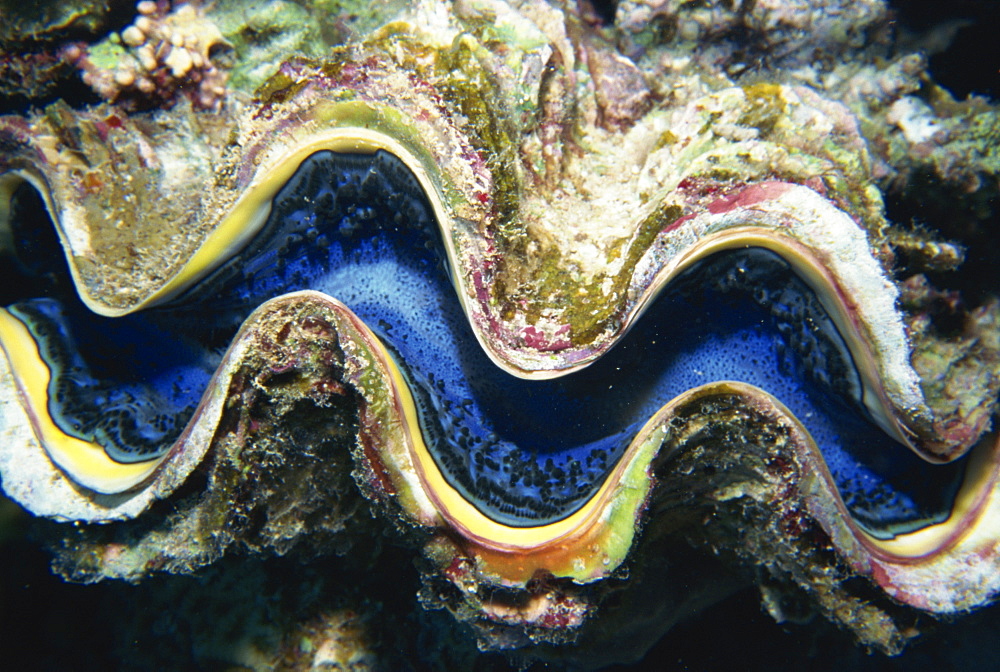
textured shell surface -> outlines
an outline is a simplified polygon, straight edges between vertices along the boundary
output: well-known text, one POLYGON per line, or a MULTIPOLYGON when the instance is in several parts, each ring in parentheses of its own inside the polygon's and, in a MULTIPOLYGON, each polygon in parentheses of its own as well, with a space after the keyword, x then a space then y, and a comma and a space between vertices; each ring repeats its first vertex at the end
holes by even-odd
MULTIPOLYGON (((1000 384, 1000 312, 988 281, 967 302, 931 283, 962 267, 962 245, 888 219, 882 195, 924 156, 944 167, 974 127, 947 125, 974 108, 998 122, 987 101, 947 102, 912 56, 893 47, 882 2, 755 3, 741 14, 720 3, 619 3, 612 18, 588 6, 493 1, 362 6, 278 3, 257 14, 234 0, 210 5, 140 2, 133 23, 99 42, 69 43, 56 29, 52 46, 103 102, 60 101, 0 119, 0 246, 6 287, 0 321, 0 475, 6 495, 36 516, 53 546, 58 574, 81 581, 214 571, 221 577, 336 556, 346 576, 383 562, 378 537, 420 559, 419 603, 451 612, 483 650, 514 650, 520 658, 593 668, 639 655, 690 606, 663 598, 682 580, 713 596, 707 573, 684 574, 684 554, 711 549, 724 575, 756 576, 766 609, 780 621, 801 601, 871 648, 898 654, 923 615, 957 614, 988 604, 1000 590, 1000 444, 989 430, 1000 384), (738 65, 740 30, 763 52, 781 43, 784 50, 748 76, 738 65), (664 614, 657 625, 640 624, 642 613, 664 614), (230 570, 235 555, 260 564, 230 570), (619 640, 621 653, 594 655, 619 640)), ((308 617, 260 615, 280 647, 244 648, 228 662, 263 669, 307 655, 286 642, 308 641, 312 664, 379 659, 356 628, 379 619, 342 589, 308 617)), ((973 191, 997 186, 991 166, 976 164, 976 188, 954 167, 938 179, 973 191)), ((314 596, 327 583, 305 570, 314 596)))

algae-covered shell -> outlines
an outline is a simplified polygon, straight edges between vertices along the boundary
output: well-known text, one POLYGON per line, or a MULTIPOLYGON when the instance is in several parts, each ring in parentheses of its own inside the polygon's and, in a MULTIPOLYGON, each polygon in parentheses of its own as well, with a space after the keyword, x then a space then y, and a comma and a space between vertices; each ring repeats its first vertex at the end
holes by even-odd
MULTIPOLYGON (((649 111, 627 133, 568 118, 548 100, 571 67, 551 60, 551 76, 539 77, 538 105, 526 104, 485 45, 468 33, 434 47, 398 23, 361 45, 342 48, 331 63, 289 60, 246 107, 227 109, 236 129, 224 139, 210 127, 221 119, 178 110, 175 116, 128 117, 106 107, 78 113, 59 105, 29 119, 0 118, 0 228, 14 244, 12 205, 23 182, 37 189, 55 223, 74 285, 87 309, 111 319, 179 309, 221 326, 229 311, 208 291, 211 309, 199 313, 200 290, 246 281, 243 300, 256 301, 277 275, 283 295, 256 304, 218 360, 197 408, 166 447, 131 461, 114 459, 98 440, 79 436, 55 419, 56 390, 66 378, 45 354, 70 349, 45 342, 45 327, 17 306, 0 312, 0 344, 3 350, 0 468, 7 493, 39 515, 92 522, 137 517, 155 500, 170 497, 221 440, 241 441, 219 418, 243 401, 233 390, 234 372, 275 345, 276 333, 260 327, 278 313, 301 310, 323 315, 322 336, 340 349, 334 378, 312 378, 301 357, 272 368, 271 375, 300 371, 303 399, 317 390, 351 390, 358 415, 354 451, 357 478, 366 494, 430 537, 427 551, 442 572, 464 567, 456 582, 524 588, 539 575, 588 584, 616 572, 635 544, 638 522, 657 514, 656 472, 669 466, 676 424, 709 398, 735 398, 748 410, 750 432, 778 431, 787 439, 772 457, 796 462, 786 500, 819 524, 845 559, 900 600, 931 611, 953 611, 983 603, 994 595, 997 448, 982 435, 984 416, 965 424, 941 422, 923 398, 894 284, 882 264, 879 198, 855 184, 865 176, 867 156, 845 109, 799 89, 770 85, 720 91, 679 111, 649 111), (945 462, 972 450, 961 485, 945 517, 901 532, 872 531, 854 518, 822 451, 801 420, 760 386, 723 379, 687 385, 632 426, 607 465, 605 444, 576 456, 526 457, 492 435, 473 400, 435 397, 444 379, 480 381, 455 365, 473 357, 464 343, 432 349, 466 326, 497 372, 568 390, 576 376, 596 367, 655 311, 654 302, 712 257, 748 248, 765 250, 798 277, 793 294, 804 303, 821 358, 847 361, 851 380, 830 383, 848 391, 848 405, 928 460, 945 462), (461 321, 390 339, 413 321, 384 278, 414 287, 406 262, 378 272, 378 290, 353 308, 318 290, 289 291, 285 275, 307 277, 334 257, 304 262, 288 253, 332 249, 338 235, 347 266, 411 258, 380 256, 380 246, 412 247, 414 266, 431 267, 425 248, 441 247, 448 292, 416 294, 414 316, 460 313, 461 321), (364 206, 396 209, 375 231, 403 231, 403 243, 355 244, 364 206), (346 184, 361 195, 325 230, 316 204, 346 184), (571 122, 582 126, 574 158, 557 157, 574 133, 546 134, 571 122), (940 589, 942 574, 974 559, 982 569, 940 589), (792 121, 803 119, 814 134, 835 137, 828 145, 793 138, 792 121), (597 240, 603 224, 614 216, 620 234, 597 240), (343 170, 344 185, 315 184, 343 170), (940 588, 934 598, 919 589, 927 581, 940 588), (565 240, 587 241, 585 254, 565 240), (608 177, 588 184, 587 173, 608 177), (453 289, 459 308, 447 307, 453 289)), ((625 391, 615 391, 593 406, 613 408, 625 391)), ((300 324, 293 340, 307 350, 310 330, 300 324)), ((546 425, 569 434, 557 413, 546 425)))

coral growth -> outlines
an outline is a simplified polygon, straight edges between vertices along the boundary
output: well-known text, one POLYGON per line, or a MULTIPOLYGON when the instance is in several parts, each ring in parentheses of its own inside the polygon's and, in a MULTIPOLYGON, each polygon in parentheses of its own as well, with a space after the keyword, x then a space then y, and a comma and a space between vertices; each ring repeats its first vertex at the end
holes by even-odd
POLYGON ((90 46, 80 43, 68 45, 60 52, 64 58, 82 71, 83 81, 104 99, 132 109, 169 105, 184 96, 197 108, 213 110, 221 106, 227 93, 226 82, 228 73, 224 55, 232 49, 219 30, 199 6, 182 4, 167 12, 167 3, 144 0, 137 4, 138 15, 132 24, 102 42, 90 46))

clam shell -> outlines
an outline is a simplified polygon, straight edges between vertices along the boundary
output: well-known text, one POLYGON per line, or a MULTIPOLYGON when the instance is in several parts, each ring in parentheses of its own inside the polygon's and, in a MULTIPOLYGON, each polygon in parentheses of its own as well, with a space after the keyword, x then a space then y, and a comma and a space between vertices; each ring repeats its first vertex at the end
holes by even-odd
MULTIPOLYGON (((57 228, 76 287, 87 306, 106 316, 120 316, 176 300, 246 246, 267 219, 273 198, 306 158, 320 151, 393 154, 412 172, 434 211, 458 300, 480 345, 500 370, 529 380, 564 376, 593 363, 618 342, 681 272, 718 251, 760 246, 781 256, 815 293, 836 325, 861 373, 863 406, 883 429, 930 461, 948 461, 972 449, 965 481, 948 520, 888 541, 876 539, 852 520, 816 445, 792 414, 763 390, 726 380, 695 388, 667 403, 646 423, 586 502, 563 518, 541 525, 510 526, 485 514, 448 481, 422 438, 411 389, 380 338, 335 298, 308 291, 277 297, 254 310, 233 341, 195 414, 173 447, 157 461, 138 466, 82 465, 76 455, 101 449, 93 444, 63 449, 47 416, 43 364, 32 354, 24 330, 6 312, 0 325, 3 441, 0 466, 6 492, 37 514, 64 520, 107 521, 139 516, 153 501, 172 496, 217 444, 236 371, 259 352, 262 324, 291 309, 323 312, 345 357, 341 383, 359 394, 356 460, 359 483, 368 496, 432 537, 427 550, 442 571, 459 561, 478 583, 523 588, 539 574, 588 584, 616 572, 636 541, 637 521, 657 515, 654 472, 672 464, 668 444, 676 421, 709 397, 729 396, 755 412, 756 427, 786 436, 775 455, 795 462, 789 506, 816 521, 855 571, 870 576, 896 599, 935 612, 962 610, 988 601, 996 592, 997 449, 993 437, 980 440, 985 418, 968 425, 945 423, 928 407, 914 369, 897 290, 880 259, 880 205, 870 189, 854 189, 868 159, 847 111, 802 89, 778 86, 720 91, 677 112, 654 110, 625 135, 587 128, 589 145, 576 160, 557 157, 543 130, 566 122, 543 104, 553 85, 539 82, 524 116, 510 118, 512 89, 483 43, 465 34, 446 47, 429 46, 398 25, 324 63, 289 60, 246 108, 230 110, 236 127, 226 142, 197 124, 215 125, 220 119, 180 115, 182 130, 174 117, 108 120, 109 109, 75 113, 57 106, 41 117, 0 119, 0 192, 8 202, 15 186, 25 180, 40 191, 57 228), (803 118, 840 136, 836 151, 774 136, 741 139, 722 127, 745 104, 779 119, 803 118), (625 223, 611 244, 549 261, 570 230, 589 242, 611 218, 625 223), (123 180, 111 181, 94 173, 130 156, 123 180), (605 174, 610 187, 583 183, 584 173, 605 174), (127 251, 149 244, 149 256, 127 251), (721 160, 733 174, 715 173, 721 160), (180 213, 164 233, 156 228, 180 213), (637 161, 627 150, 645 148, 637 161)), ((540 47, 514 54, 526 63, 540 47)))

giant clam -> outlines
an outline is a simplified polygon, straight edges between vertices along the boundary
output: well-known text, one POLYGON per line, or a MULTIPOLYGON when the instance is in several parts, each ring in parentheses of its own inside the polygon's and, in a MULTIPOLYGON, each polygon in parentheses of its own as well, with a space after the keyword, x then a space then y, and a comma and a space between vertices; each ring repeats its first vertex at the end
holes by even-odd
POLYGON ((349 469, 364 496, 419 544, 437 580, 460 588, 448 605, 487 632, 514 631, 531 641, 561 641, 591 620, 628 618, 602 613, 607 582, 647 561, 647 548, 685 516, 711 507, 760 526, 772 561, 869 645, 896 651, 904 637, 890 620, 878 620, 823 569, 830 563, 867 577, 896 601, 933 613, 954 613, 987 603, 997 592, 998 444, 986 434, 995 385, 971 406, 946 411, 930 402, 912 362, 913 348, 894 279, 881 200, 857 120, 846 107, 800 85, 759 83, 718 89, 671 106, 655 98, 638 67, 576 16, 537 2, 515 8, 499 2, 458 6, 450 17, 422 6, 417 21, 392 23, 319 59, 287 59, 250 100, 215 109, 141 113, 105 105, 77 111, 57 102, 40 115, 0 118, 0 230, 8 256, 34 284, 0 313, 3 489, 36 515, 90 523, 64 559, 72 576, 139 578, 156 568, 184 572, 212 561, 249 532, 233 520, 278 498, 321 511, 325 479, 340 483, 349 469), (36 192, 55 225, 54 236, 32 229, 25 206, 36 192), (341 455, 326 466, 292 455, 294 445, 313 458, 328 443, 341 455), (174 502, 181 515, 128 528, 154 514, 158 500, 174 502), (259 460, 275 473, 265 489, 259 460), (130 541, 107 540, 116 524, 130 541), (829 543, 839 559, 818 558, 829 543))

